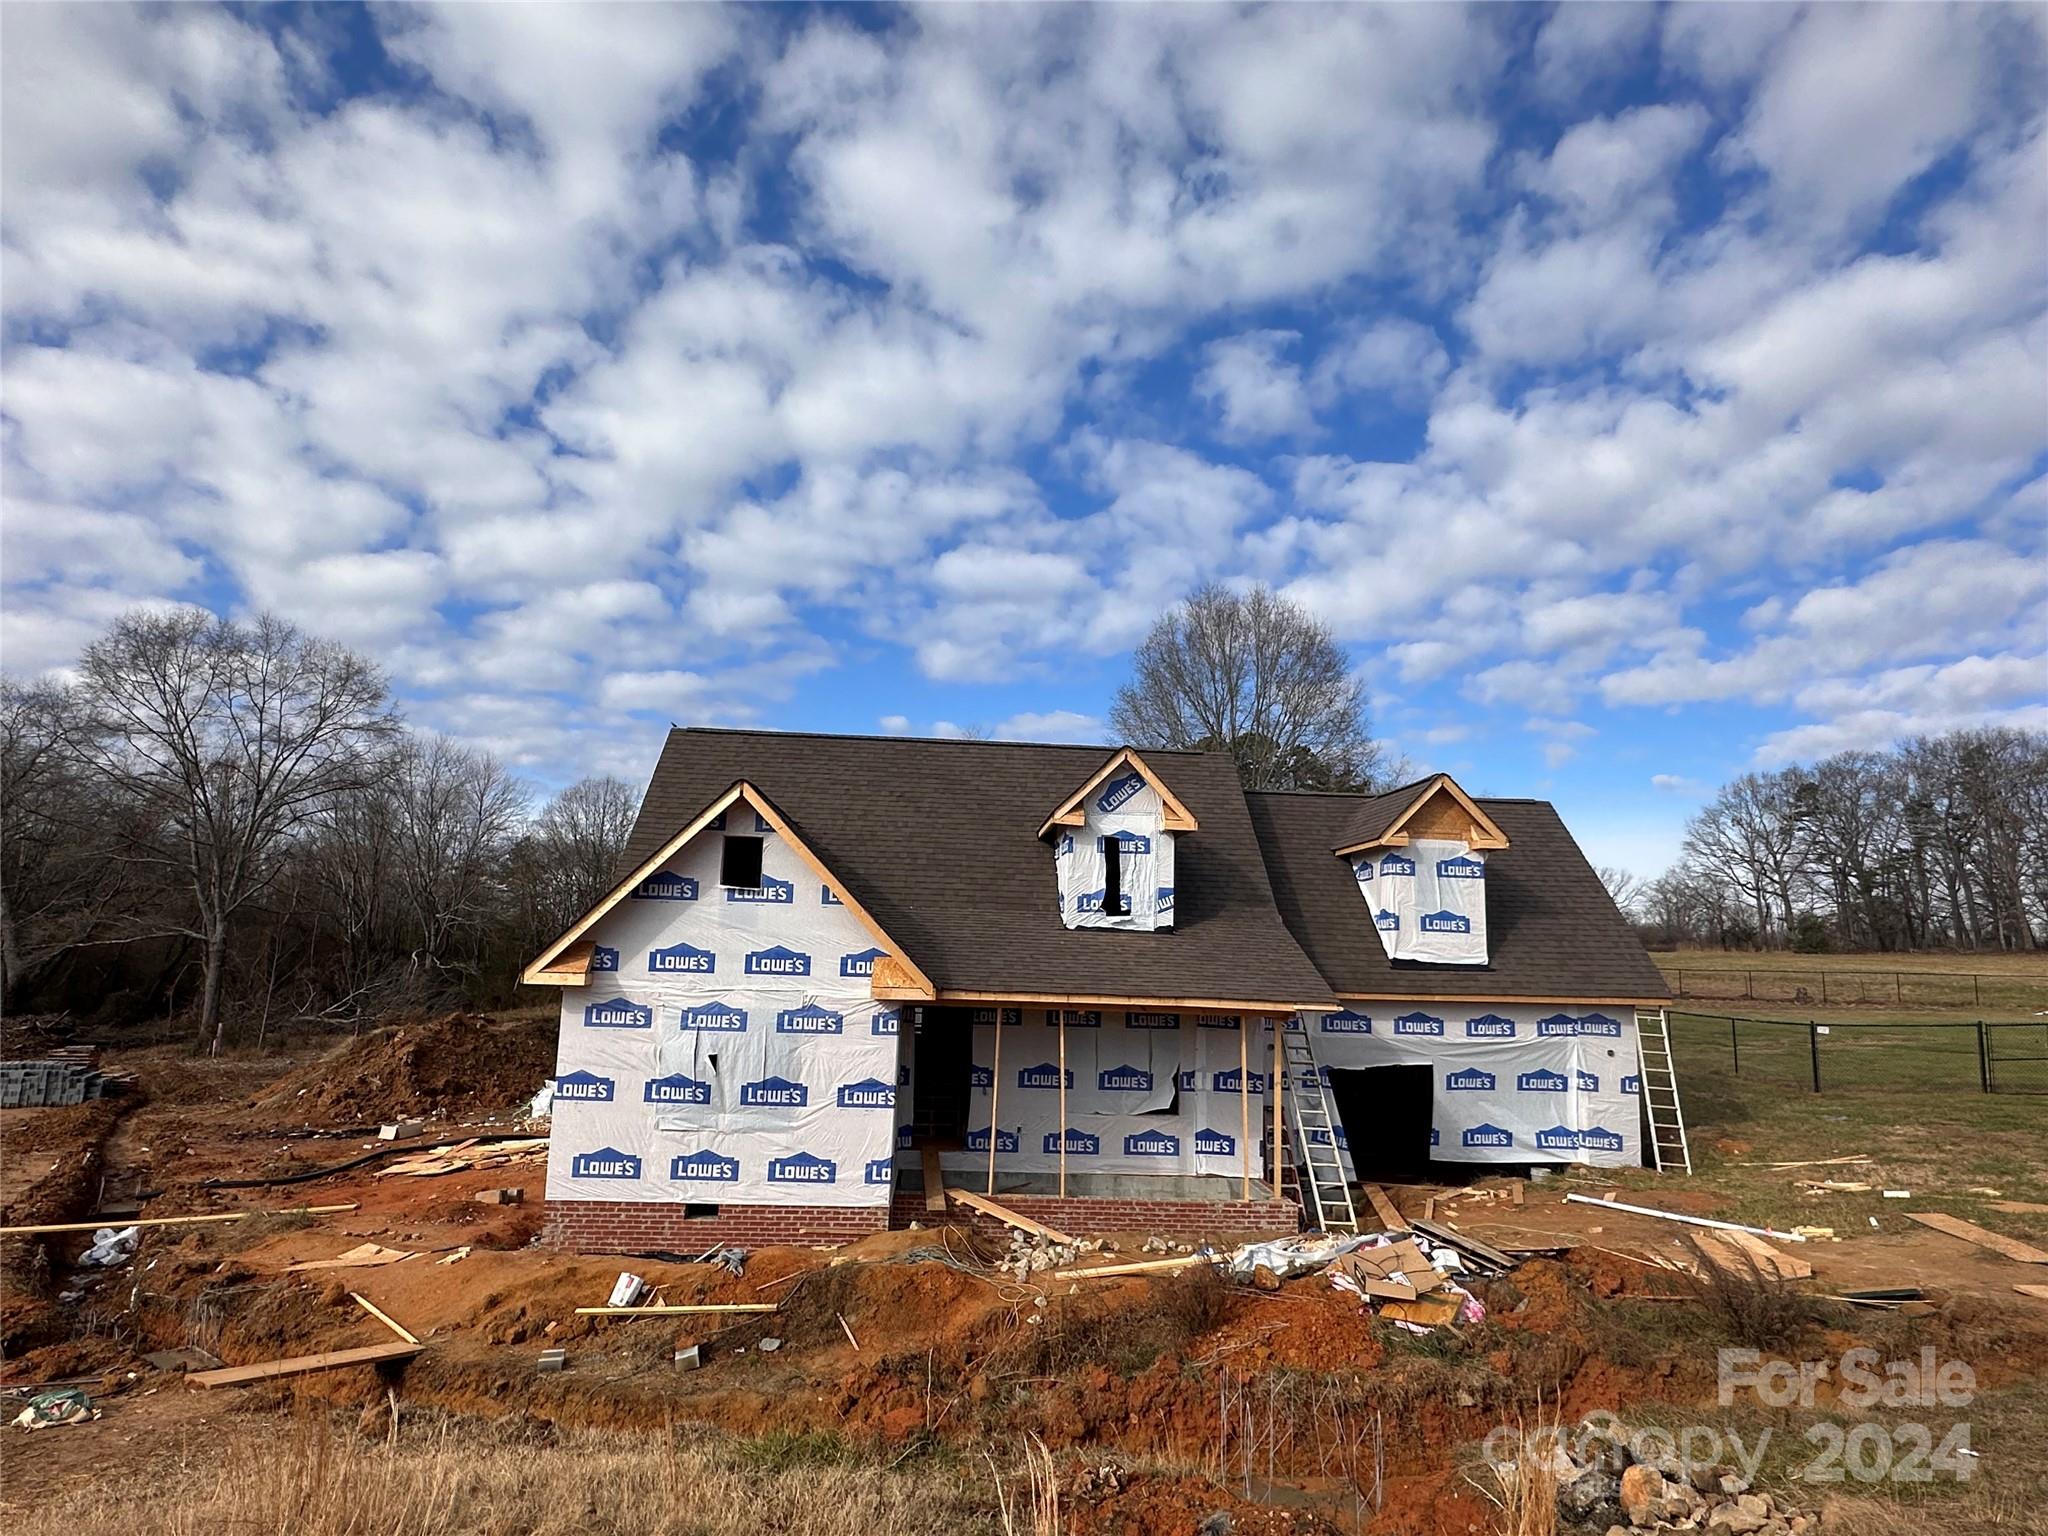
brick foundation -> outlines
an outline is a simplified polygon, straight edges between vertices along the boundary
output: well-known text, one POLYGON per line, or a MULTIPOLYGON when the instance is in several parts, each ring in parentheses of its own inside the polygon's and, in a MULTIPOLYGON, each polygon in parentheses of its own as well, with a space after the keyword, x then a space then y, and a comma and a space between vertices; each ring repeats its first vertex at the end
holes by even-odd
MULTIPOLYGON (((1301 1229, 1300 1207, 1287 1200, 1177 1201, 1119 1197, 1086 1198, 1022 1194, 999 1194, 996 1201, 1019 1215, 1077 1237, 1131 1232, 1192 1239, 1255 1234, 1293 1233, 1301 1229)), ((964 1222, 989 1234, 1006 1238, 1011 1229, 990 1216, 956 1207, 946 1216, 926 1212, 921 1191, 897 1192, 891 1210, 891 1227, 901 1228, 916 1220, 927 1225, 964 1222)))
POLYGON ((549 1246, 594 1253, 656 1250, 697 1253, 719 1243, 748 1247, 851 1242, 887 1228, 889 1211, 882 1206, 843 1208, 808 1206, 722 1206, 716 1215, 686 1217, 684 1204, 662 1202, 548 1201, 541 1238, 549 1246))

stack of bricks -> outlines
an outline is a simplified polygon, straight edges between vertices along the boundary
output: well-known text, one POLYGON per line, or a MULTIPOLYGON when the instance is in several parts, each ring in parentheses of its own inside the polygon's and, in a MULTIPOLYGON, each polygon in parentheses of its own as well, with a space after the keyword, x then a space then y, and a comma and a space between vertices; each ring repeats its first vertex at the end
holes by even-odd
POLYGON ((96 1047, 65 1046, 42 1058, 0 1062, 0 1108, 56 1107, 71 1106, 125 1091, 131 1080, 130 1074, 100 1072, 96 1047))

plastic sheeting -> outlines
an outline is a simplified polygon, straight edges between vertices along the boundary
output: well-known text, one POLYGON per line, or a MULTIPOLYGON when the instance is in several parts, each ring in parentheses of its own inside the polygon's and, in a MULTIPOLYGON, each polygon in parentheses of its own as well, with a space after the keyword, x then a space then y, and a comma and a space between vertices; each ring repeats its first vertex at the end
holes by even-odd
POLYGON ((723 889, 718 883, 722 828, 708 829, 597 924, 591 985, 564 991, 547 1189, 548 1199, 839 1206, 886 1205, 893 1187, 892 1150, 898 1106, 899 1009, 869 998, 872 965, 884 952, 798 856, 742 806, 726 813, 765 838, 761 889, 723 889))
POLYGON ((1353 874, 1389 958, 1455 964, 1484 965, 1488 959, 1484 855, 1460 841, 1417 839, 1402 847, 1353 856, 1353 874))
POLYGON ((1163 831, 1163 805, 1159 795, 1136 770, 1123 769, 1095 788, 1083 801, 1084 827, 1058 829, 1052 838, 1060 914, 1066 927, 1150 931, 1174 926, 1174 834, 1163 831), (1111 838, 1118 843, 1121 889, 1130 910, 1120 916, 1104 913, 1106 845, 1111 838))
POLYGON ((1432 1074, 1431 1157, 1442 1161, 1516 1164, 1568 1162, 1602 1166, 1634 1166, 1640 1162, 1640 1085, 1637 1037, 1632 1011, 1573 1005, 1523 1005, 1358 1004, 1347 1010, 1310 1016, 1311 1044, 1324 1075, 1336 1070, 1423 1064, 1432 1074))

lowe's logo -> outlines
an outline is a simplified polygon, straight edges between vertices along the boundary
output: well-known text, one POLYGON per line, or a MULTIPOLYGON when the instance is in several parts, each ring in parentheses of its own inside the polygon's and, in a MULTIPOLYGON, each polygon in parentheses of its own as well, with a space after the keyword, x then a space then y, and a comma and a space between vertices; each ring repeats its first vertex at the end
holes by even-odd
POLYGON ((1487 1038, 1491 1039, 1514 1038, 1516 1034, 1515 1021, 1496 1014, 1486 1014, 1466 1020, 1465 1033, 1467 1038, 1487 1038))
POLYGON ((971 1023, 975 1025, 1022 1025, 1022 1008, 1001 1008, 983 1007, 971 1009, 971 1023))
POLYGON ((1429 1141, 1429 1146, 1433 1149, 1440 1147, 1440 1129, 1432 1125, 1430 1132, 1429 1141))
MULTIPOLYGON (((1064 1150, 1069 1155, 1095 1156, 1100 1154, 1100 1139, 1096 1135, 1070 1127, 1064 1132, 1064 1150)), ((1060 1133, 1048 1133, 1043 1138, 1042 1151, 1046 1154, 1057 1154, 1062 1148, 1062 1139, 1060 1133)))
POLYGON ((1162 1130, 1148 1129, 1125 1137, 1123 1143, 1124 1154, 1128 1156, 1161 1157, 1178 1156, 1180 1149, 1179 1138, 1162 1130))
POLYGON ((593 972, 617 972, 620 968, 620 952, 617 948, 602 946, 595 946, 589 968, 593 972))
POLYGON ((647 1029, 653 1026, 654 1014, 652 1007, 621 998, 587 1004, 583 1012, 583 1022, 586 1027, 597 1028, 647 1029))
POLYGON ((1580 1132, 1561 1126, 1535 1132, 1535 1142, 1538 1149, 1546 1151, 1575 1151, 1580 1149, 1581 1143, 1580 1132))
POLYGON ((642 1161, 638 1156, 625 1153, 609 1146, 592 1151, 576 1154, 571 1159, 571 1177, 578 1179, 599 1179, 637 1181, 641 1177, 642 1161))
POLYGON ((1395 852, 1389 852, 1378 861, 1378 872, 1384 876, 1415 876, 1417 866, 1413 859, 1406 855, 1395 852))
POLYGON ((1198 1016, 1197 1021, 1198 1027, 1236 1031, 1241 1029, 1241 1016, 1232 1014, 1198 1016))
POLYGON ((1446 1074, 1444 1087, 1450 1091, 1492 1091, 1496 1085, 1496 1075, 1477 1068, 1469 1068, 1446 1074))
POLYGON ((1058 1089, 1063 1085, 1070 1089, 1073 1085, 1073 1075, 1070 1069, 1063 1075, 1060 1069, 1052 1063, 1044 1063, 1020 1069, 1017 1078, 1018 1086, 1022 1088, 1043 1089, 1058 1089))
POLYGON ((878 948, 871 948, 863 951, 842 955, 839 964, 839 976, 847 978, 872 977, 877 960, 883 958, 886 952, 878 948))
POLYGON ((836 1091, 836 1102, 840 1109, 894 1109, 896 1102, 897 1089, 895 1085, 872 1077, 841 1085, 836 1091))
POLYGON ((843 1015, 826 1009, 819 1004, 807 1004, 794 1009, 784 1010, 777 1014, 775 1029, 777 1033, 814 1036, 843 1034, 843 1015))
POLYGON ((1197 1155, 1210 1156, 1234 1156, 1236 1152, 1236 1138, 1232 1135, 1211 1129, 1202 1129, 1195 1133, 1194 1150, 1197 1155))
POLYGON ((680 1010, 678 1018, 679 1030, 686 1032, 744 1033, 748 1026, 747 1011, 719 1002, 712 1002, 680 1010))
POLYGON ((1580 1147, 1585 1150, 1611 1152, 1621 1152, 1624 1144, 1622 1134, 1599 1126, 1593 1126, 1580 1131, 1578 1136, 1580 1147))
POLYGON ((666 871, 649 876, 638 884, 631 893, 632 899, 676 901, 694 901, 698 899, 698 882, 693 878, 666 871))
POLYGON ((863 1182, 870 1185, 891 1185, 894 1181, 893 1159, 885 1157, 866 1161, 864 1168, 863 1182))
POLYGON ((1382 908, 1373 916, 1376 930, 1383 932, 1397 932, 1400 928, 1400 919, 1398 914, 1389 909, 1382 908))
POLYGON ((1462 1145, 1467 1148, 1502 1148, 1514 1146, 1514 1136, 1509 1130, 1483 1123, 1465 1130, 1462 1134, 1462 1145))
POLYGON ((1485 870, 1483 861, 1464 855, 1459 855, 1437 861, 1437 874, 1440 879, 1483 879, 1485 870))
POLYGON ((740 1105, 748 1107, 805 1107, 808 1103, 808 1089, 802 1084, 777 1076, 772 1076, 759 1080, 743 1084, 739 1096, 740 1105))
POLYGON ((970 1088, 993 1088, 994 1074, 990 1067, 976 1063, 970 1069, 970 1088))
POLYGON ((1249 1087, 1240 1088, 1244 1077, 1243 1069, 1235 1067, 1215 1072, 1212 1077, 1212 1092, 1263 1094, 1266 1090, 1266 1076, 1256 1071, 1249 1074, 1249 1087))
POLYGON ((1420 919, 1420 930, 1425 933, 1470 934, 1471 930, 1471 921, 1469 917, 1445 909, 1436 912, 1423 914, 1420 919))
MULTIPOLYGON (((977 1130, 970 1130, 965 1140, 969 1151, 988 1151, 990 1136, 988 1127, 977 1130)), ((1018 1134, 1009 1130, 999 1130, 996 1135, 996 1152, 1015 1152, 1019 1150, 1018 1134)))
POLYGON ((647 964, 649 972, 660 974, 678 973, 701 974, 715 974, 716 957, 713 952, 681 942, 665 948, 658 948, 650 951, 647 964))
POLYGON ((1093 891, 1078 893, 1076 900, 1076 910, 1081 913, 1101 912, 1105 897, 1105 890, 1099 888, 1093 891))
POLYGON ((1074 841, 1071 833, 1062 833, 1055 845, 1055 858, 1064 858, 1073 852, 1074 841))
POLYGON ((1517 1079, 1517 1090, 1523 1092, 1558 1093, 1567 1091, 1569 1084, 1563 1073, 1545 1069, 1521 1073, 1517 1079))
POLYGON ((771 1183, 804 1184, 832 1184, 836 1182, 836 1162, 807 1152, 799 1152, 788 1157, 769 1160, 766 1180, 771 1183))
POLYGON ((1620 1080, 1620 1089, 1623 1094, 1637 1095, 1641 1094, 1641 1079, 1639 1075, 1633 1074, 1626 1074, 1620 1080))
POLYGON ((1126 1064, 1098 1071, 1098 1090, 1104 1092, 1148 1092, 1153 1088, 1154 1077, 1152 1072, 1126 1064))
POLYGON ((1582 1016, 1579 1020, 1579 1035, 1586 1036, 1612 1038, 1620 1038, 1623 1032, 1621 1022, 1598 1012, 1582 1016))
POLYGON ((1393 1021, 1393 1032, 1395 1036, 1425 1036, 1442 1037, 1445 1031, 1444 1020, 1419 1011, 1397 1016, 1393 1021))
POLYGON ((774 946, 763 950, 747 953, 744 962, 744 972, 750 975, 774 975, 807 976, 811 974, 811 955, 782 946, 774 946))
POLYGON ((1131 771, 1108 783, 1097 798, 1096 805, 1100 812, 1107 813, 1112 812, 1128 802, 1144 788, 1144 779, 1135 771, 1131 771))
POLYGON ((1600 1080, 1597 1074, 1581 1069, 1575 1069, 1576 1087, 1583 1093, 1600 1093, 1600 1080))
POLYGON ((710 1105, 711 1101, 711 1086, 708 1082, 695 1079, 681 1073, 646 1080, 643 1089, 643 1102, 650 1104, 710 1105))
POLYGON ((737 1183, 740 1176, 740 1163, 736 1158, 717 1154, 707 1148, 693 1153, 674 1157, 671 1162, 669 1177, 676 1181, 712 1183, 737 1183))
POLYGON ((1098 851, 1106 851, 1108 843, 1113 840, 1119 844, 1122 853, 1128 855, 1149 854, 1152 850, 1151 839, 1143 834, 1127 831, 1119 831, 1097 838, 1098 851))
POLYGON ((1321 1015, 1320 1032, 1342 1034, 1371 1035, 1372 1024, 1369 1016, 1348 1009, 1321 1015))
POLYGON ((1370 857, 1355 859, 1352 865, 1355 880, 1361 887, 1370 885, 1374 875, 1373 863, 1370 857))
POLYGON ((883 1008, 876 1011, 871 1019, 871 1036, 897 1036, 900 1032, 900 1010, 895 1008, 883 1008))
POLYGON ((1178 1030, 1181 1026, 1181 1018, 1178 1013, 1162 1012, 1127 1012, 1126 1017, 1126 1028, 1138 1029, 1178 1030))
POLYGON ((1539 1019, 1536 1026, 1539 1037, 1576 1036, 1579 1032, 1579 1020, 1563 1013, 1539 1019))
POLYGON ((844 902, 834 891, 830 885, 821 885, 821 905, 828 906, 844 906, 844 902))
POLYGON ((745 903, 794 905, 794 883, 763 875, 760 887, 726 887, 725 898, 728 903, 745 903))
POLYGON ((555 1097, 562 1100, 589 1102, 613 1102, 615 1097, 615 1080, 586 1071, 579 1071, 556 1078, 555 1097))
POLYGON ((1103 1016, 1099 1010, 1070 1010, 1062 1012, 1058 1010, 1048 1010, 1045 1021, 1048 1027, 1056 1027, 1063 1022, 1068 1027, 1079 1027, 1100 1028, 1103 1016))
POLYGON ((1175 888, 1169 886, 1157 887, 1155 895, 1155 915, 1169 915, 1175 911, 1175 888))

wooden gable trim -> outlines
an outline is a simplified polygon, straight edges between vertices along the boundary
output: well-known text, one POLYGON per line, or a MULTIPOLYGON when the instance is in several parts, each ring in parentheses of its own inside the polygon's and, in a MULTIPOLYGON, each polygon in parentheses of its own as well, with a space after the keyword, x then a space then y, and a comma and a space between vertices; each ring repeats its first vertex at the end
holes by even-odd
POLYGON ((1404 846, 1411 840, 1406 826, 1431 801, 1440 794, 1452 798, 1467 823, 1467 834, 1461 837, 1471 848, 1491 851, 1506 850, 1510 845, 1504 831, 1446 774, 1437 774, 1377 838, 1337 847, 1334 851, 1340 857, 1383 846, 1404 846))
POLYGON ((933 984, 790 826, 773 804, 747 781, 740 780, 707 806, 697 817, 640 864, 521 972, 521 981, 529 985, 569 987, 587 984, 594 941, 584 942, 584 934, 726 810, 742 803, 755 811, 796 853, 888 954, 875 966, 878 981, 886 966, 891 978, 923 999, 936 995, 933 984))
POLYGON ((1115 753, 1047 818, 1037 834, 1041 838, 1055 826, 1084 826, 1086 817, 1081 804, 1089 794, 1119 768, 1128 763, 1161 798, 1163 810, 1162 828, 1168 832, 1193 832, 1199 830, 1199 822, 1134 748, 1126 746, 1115 753))
POLYGON ((1559 995, 1415 994, 1381 994, 1342 992, 1337 995, 1347 1004, 1359 1002, 1397 1004, 1420 1003, 1443 1003, 1512 1005, 1592 1005, 1622 1007, 1668 1008, 1672 1000, 1668 997, 1559 995))

